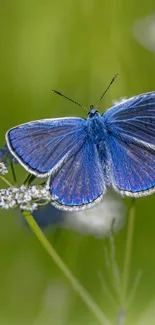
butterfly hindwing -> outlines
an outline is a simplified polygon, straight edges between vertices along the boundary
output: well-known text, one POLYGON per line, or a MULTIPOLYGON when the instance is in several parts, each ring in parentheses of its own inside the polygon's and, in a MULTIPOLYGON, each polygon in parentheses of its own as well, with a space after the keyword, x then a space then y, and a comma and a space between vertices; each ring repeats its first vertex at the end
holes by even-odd
POLYGON ((155 191, 155 93, 149 93, 134 97, 121 104, 117 105, 108 111, 102 116, 105 124, 106 132, 108 133, 107 138, 107 144, 109 155, 109 159, 111 167, 111 175, 112 180, 111 182, 114 188, 122 194, 135 197, 146 195, 155 191))
POLYGON ((68 159, 71 151, 74 150, 78 143, 83 142, 86 135, 85 132, 85 119, 79 118, 59 118, 57 119, 53 119, 36 121, 20 125, 12 129, 7 132, 6 137, 7 144, 11 152, 20 163, 31 173, 38 176, 42 177, 47 176, 50 172, 50 174, 59 168, 64 161, 68 159))
POLYGON ((155 150, 139 143, 121 140, 114 137, 110 137, 108 143, 109 153, 111 159, 109 159, 111 166, 111 183, 115 190, 120 192, 125 195, 134 197, 139 196, 147 195, 155 191, 155 150))
POLYGON ((96 147, 90 140, 86 139, 85 143, 81 146, 77 152, 68 160, 54 176, 50 176, 49 181, 49 188, 54 201, 53 200, 53 204, 58 208, 66 210, 81 210, 92 206, 99 202, 104 194, 106 189, 105 185, 105 181, 102 168, 100 162, 98 153, 96 147))

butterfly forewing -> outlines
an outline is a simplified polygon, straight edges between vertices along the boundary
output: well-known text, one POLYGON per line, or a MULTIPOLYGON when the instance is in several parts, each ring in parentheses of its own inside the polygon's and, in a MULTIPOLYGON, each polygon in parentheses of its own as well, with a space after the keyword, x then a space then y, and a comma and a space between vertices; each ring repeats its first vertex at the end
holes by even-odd
POLYGON ((133 98, 129 99, 121 104, 115 106, 107 111, 103 116, 104 122, 109 132, 119 137, 123 137, 127 136, 142 141, 146 142, 146 144, 155 146, 155 92, 151 92, 153 93, 148 93, 133 97, 133 98))
POLYGON ((57 119, 53 119, 36 121, 24 124, 16 127, 8 131, 6 135, 7 144, 12 153, 27 170, 36 175, 43 177, 53 172, 59 168, 68 158, 73 148, 77 145, 78 141, 84 141, 86 135, 85 132, 85 119, 79 118, 59 118, 57 119))

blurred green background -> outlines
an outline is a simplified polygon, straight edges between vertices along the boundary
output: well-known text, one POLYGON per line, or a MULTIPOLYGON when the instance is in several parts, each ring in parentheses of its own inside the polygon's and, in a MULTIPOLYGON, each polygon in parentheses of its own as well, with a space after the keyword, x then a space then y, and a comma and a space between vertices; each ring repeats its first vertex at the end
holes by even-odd
MULTIPOLYGON (((59 90, 87 107, 91 104, 95 104, 114 74, 118 72, 119 76, 103 100, 100 109, 101 113, 107 107, 111 106, 112 100, 145 92, 155 90, 155 54, 142 47, 133 39, 133 25, 136 19, 152 14, 155 9, 154 1, 113 0, 109 1, 99 0, 59 1, 14 0, 0 1, 0 114, 1 118, 0 137, 0 145, 4 144, 4 135, 7 129, 24 122, 44 118, 63 116, 85 116, 85 112, 75 105, 56 95, 51 92, 52 88, 59 90)), ((20 324, 25 325, 67 325, 100 324, 74 292, 66 279, 41 246, 33 234, 24 226, 18 212, 1 210, 0 245, 0 325, 20 324)), ((127 324, 155 324, 155 195, 136 200, 136 216, 129 286, 131 288, 138 270, 142 270, 143 274, 134 301, 131 305, 127 315, 127 324)), ((74 231, 62 229, 48 231, 48 237, 61 257, 107 315, 112 320, 112 324, 117 324, 116 319, 117 310, 108 299, 101 285, 101 281, 98 277, 98 270, 102 273, 107 283, 111 285, 111 276, 107 271, 104 253, 104 247, 109 244, 108 239, 97 239, 93 237, 80 234, 74 231)), ((127 225, 115 237, 116 258, 121 272, 123 267, 124 253, 127 225)), ((20 177, 26 174, 18 167, 20 177)), ((5 185, 1 182, 1 189, 5 185)))

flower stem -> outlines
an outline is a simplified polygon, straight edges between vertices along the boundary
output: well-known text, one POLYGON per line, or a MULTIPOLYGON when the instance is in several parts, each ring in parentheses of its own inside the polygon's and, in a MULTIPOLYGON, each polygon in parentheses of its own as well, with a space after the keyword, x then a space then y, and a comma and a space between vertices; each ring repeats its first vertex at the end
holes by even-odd
POLYGON ((10 187, 12 187, 13 186, 10 181, 7 180, 4 176, 0 175, 0 179, 1 179, 10 187))
POLYGON ((14 166, 12 162, 12 160, 10 164, 10 165, 13 178, 14 184, 15 185, 17 185, 17 180, 15 171, 14 166))
POLYGON ((133 235, 134 229, 135 211, 135 199, 132 199, 131 207, 129 212, 129 216, 127 233, 126 244, 124 262, 123 277, 122 282, 122 286, 121 299, 122 307, 126 307, 127 298, 128 288, 129 277, 130 267, 131 256, 132 248, 133 235))
POLYGON ((70 282, 72 286, 76 293, 80 296, 83 301, 98 320, 102 325, 110 325, 109 321, 103 312, 100 308, 95 302, 91 296, 86 290, 74 276, 63 261, 62 261, 60 257, 54 249, 51 244, 45 236, 44 234, 32 216, 29 211, 22 211, 23 214, 25 218, 31 229, 34 233, 42 245, 53 260, 61 270, 70 282))
POLYGON ((23 182, 24 185, 30 185, 36 177, 35 175, 29 174, 28 175, 24 181, 23 182))

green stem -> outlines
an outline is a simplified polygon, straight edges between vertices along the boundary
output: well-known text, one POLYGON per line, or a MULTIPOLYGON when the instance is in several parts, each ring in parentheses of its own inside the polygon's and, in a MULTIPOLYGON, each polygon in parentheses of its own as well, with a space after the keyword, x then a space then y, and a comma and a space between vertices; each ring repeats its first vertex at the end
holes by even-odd
POLYGON ((10 187, 14 186, 4 177, 5 176, 0 175, 0 179, 1 179, 10 187))
POLYGON ((28 182, 30 177, 30 175, 29 173, 23 181, 23 184, 26 185, 27 185, 28 182))
POLYGON ((127 233, 126 246, 125 250, 124 265, 123 273, 122 286, 121 298, 122 306, 124 307, 126 306, 127 298, 128 286, 129 278, 130 266, 132 247, 133 235, 134 229, 135 211, 135 199, 132 199, 132 202, 131 207, 129 212, 129 216, 127 233))
POLYGON ((28 175, 24 181, 23 182, 24 185, 30 185, 36 177, 35 175, 29 174, 28 175))
POLYGON ((62 261, 60 257, 54 249, 51 244, 45 236, 44 234, 32 216, 29 211, 22 211, 23 214, 25 218, 31 229, 47 252, 56 264, 59 267, 71 284, 76 293, 80 296, 83 301, 102 325, 110 325, 109 321, 103 312, 94 301, 92 297, 74 276, 63 261, 62 261))
POLYGON ((13 163, 11 161, 10 165, 13 178, 14 184, 15 185, 17 185, 17 180, 15 172, 13 163))

